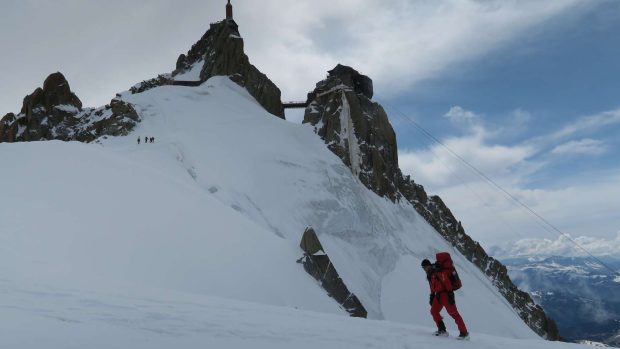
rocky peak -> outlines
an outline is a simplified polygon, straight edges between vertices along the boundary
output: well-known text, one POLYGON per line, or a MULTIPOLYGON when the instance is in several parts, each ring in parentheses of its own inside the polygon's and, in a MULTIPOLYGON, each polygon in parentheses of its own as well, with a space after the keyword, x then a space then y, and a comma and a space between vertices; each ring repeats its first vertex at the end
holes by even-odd
POLYGON ((552 340, 559 340, 559 334, 555 322, 547 316, 542 308, 534 303, 529 294, 518 289, 508 276, 506 267, 486 253, 480 244, 467 235, 461 224, 438 196, 428 196, 422 185, 417 184, 408 176, 404 176, 398 166, 398 150, 394 131, 383 108, 378 104, 370 100, 373 94, 371 79, 346 66, 338 65, 329 72, 328 78, 316 84, 315 90, 308 95, 308 106, 305 111, 304 122, 313 125, 315 131, 325 142, 328 148, 344 162, 365 186, 377 194, 394 202, 402 200, 409 202, 430 225, 488 277, 524 321, 537 333, 543 337, 552 340))
POLYGON ((373 85, 372 80, 368 77, 359 73, 351 67, 339 64, 333 69, 328 72, 328 78, 339 79, 343 84, 352 88, 356 93, 361 94, 365 96, 370 99, 373 97, 373 85))
POLYGON ((43 94, 46 98, 46 102, 50 105, 70 105, 74 106, 80 110, 82 109, 82 103, 76 95, 71 90, 68 82, 62 73, 56 72, 46 78, 43 85, 43 94))
POLYGON ((110 105, 97 109, 82 109, 82 101, 71 91, 70 86, 63 74, 57 72, 48 76, 45 80, 42 87, 37 88, 24 98, 21 112, 17 115, 10 113, 0 119, 0 142, 12 142, 50 140, 73 140, 89 142, 103 135, 114 135, 127 134, 135 125, 139 119, 137 113, 129 106, 125 105, 120 101, 113 101, 110 105))
POLYGON ((369 99, 373 93, 371 79, 357 72, 353 68, 341 65, 337 65, 334 69, 329 72, 328 78, 316 84, 315 90, 309 94, 309 104, 305 111, 304 122, 313 125, 316 131, 324 140, 327 144, 329 149, 341 158, 366 187, 374 191, 381 196, 386 196, 395 202, 398 196, 397 179, 400 174, 398 163, 396 137, 383 108, 369 99))
POLYGON ((58 114, 57 109, 64 111, 70 110, 75 114, 82 109, 82 102, 71 90, 68 82, 62 73, 57 72, 48 76, 45 80, 42 88, 38 88, 31 94, 25 97, 22 105, 21 113, 32 119, 43 111, 54 115, 58 114))
POLYGON ((199 79, 202 83, 213 76, 228 76, 235 82, 246 89, 269 112, 284 119, 284 110, 281 100, 281 91, 269 78, 250 63, 248 57, 244 52, 244 42, 238 30, 238 26, 234 20, 228 19, 210 25, 210 28, 196 44, 185 54, 180 55, 177 61, 176 69, 172 74, 173 79, 177 79, 186 73, 195 69, 200 69, 199 79))

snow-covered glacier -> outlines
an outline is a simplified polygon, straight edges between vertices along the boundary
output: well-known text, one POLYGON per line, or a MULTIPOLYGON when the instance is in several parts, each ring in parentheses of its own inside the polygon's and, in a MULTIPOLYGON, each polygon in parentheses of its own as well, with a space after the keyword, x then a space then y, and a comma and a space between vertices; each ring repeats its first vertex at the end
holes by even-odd
MULTIPOLYGON (((163 86, 139 93, 122 92, 117 98, 132 105, 142 120, 128 137, 104 137, 90 144, 60 141, 0 144, 2 199, 0 203, 0 292, 4 293, 0 323, 22 321, 29 330, 1 334, 11 344, 23 341, 37 348, 60 327, 59 333, 78 333, 105 321, 103 332, 148 338, 189 336, 188 332, 144 325, 134 317, 166 321, 200 319, 219 322, 208 313, 214 310, 205 304, 255 304, 249 308, 296 314, 327 313, 330 320, 364 328, 400 329, 397 334, 430 332, 434 324, 429 313, 428 286, 419 262, 439 251, 451 251, 464 285, 457 293, 457 305, 475 339, 476 334, 540 341, 481 272, 457 252, 406 202, 395 204, 365 188, 340 159, 330 152, 310 126, 290 123, 266 112, 246 90, 224 77, 213 77, 199 87, 163 86), (344 282, 367 309, 370 320, 350 319, 296 260, 304 254, 298 245, 306 227, 313 227, 344 282), (155 143, 136 142, 154 136, 155 143)), ((371 330, 358 331, 360 347, 371 330)), ((226 335, 227 325, 222 325, 222 334, 213 329, 206 336, 226 335)), ((407 338, 394 342, 394 347, 406 347, 407 338)), ((445 320, 450 331, 457 332, 450 317, 445 320)), ((235 309, 225 316, 235 317, 235 309)))

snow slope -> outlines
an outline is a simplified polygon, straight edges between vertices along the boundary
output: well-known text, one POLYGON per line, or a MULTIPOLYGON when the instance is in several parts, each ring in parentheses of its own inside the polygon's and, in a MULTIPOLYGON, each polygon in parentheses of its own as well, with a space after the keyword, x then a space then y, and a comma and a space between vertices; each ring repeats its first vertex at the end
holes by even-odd
MULTIPOLYGON (((0 173, 4 185, 0 208, 0 292, 4 293, 0 323, 9 324, 17 318, 31 333, 18 332, 19 322, 8 337, 15 342, 28 339, 34 347, 64 331, 79 344, 92 336, 110 339, 106 331, 130 342, 144 339, 152 343, 167 335, 189 345, 194 339, 229 340, 242 348, 243 338, 288 344, 322 329, 333 335, 307 343, 348 342, 379 347, 387 333, 406 336, 393 342, 395 347, 407 347, 407 333, 427 333, 433 325, 428 309, 428 287, 419 262, 443 250, 452 252, 465 287, 457 292, 457 304, 471 332, 487 343, 484 334, 531 340, 547 348, 516 314, 482 274, 455 251, 407 204, 394 204, 367 190, 307 126, 292 124, 266 113, 246 91, 223 77, 214 77, 199 87, 163 86, 135 95, 124 93, 119 97, 133 104, 143 120, 130 136, 104 139, 98 144, 39 142, 0 145, 0 157, 6 165, 0 173), (350 319, 295 260, 303 254, 297 245, 306 226, 314 227, 340 275, 368 310, 370 319, 384 319, 418 326, 350 319), (234 309, 228 315, 212 297, 228 299, 234 309), (345 335, 329 329, 330 322, 342 324, 345 335), (136 138, 155 137, 155 143, 137 145, 136 138), (197 321, 210 329, 203 331, 183 324, 197 321), (277 313, 273 319, 261 319, 261 312, 277 313), (334 314, 322 315, 298 312, 294 309, 334 314), (219 311, 224 320, 202 312, 219 311), (299 314, 299 323, 290 325, 292 314, 299 314), (262 304, 244 307, 239 301, 262 304), (258 335, 253 325, 265 328, 258 335), (107 330, 96 330, 103 321, 107 330), (170 300, 157 303, 150 298, 170 300), (304 320, 317 329, 306 328, 304 320), (367 339, 355 339, 367 332, 367 339)), ((447 318, 448 330, 456 331, 452 320, 447 318)))
MULTIPOLYGON (((294 262, 299 256, 280 238, 256 225, 234 210, 224 206, 212 197, 193 187, 191 179, 172 157, 151 158, 150 167, 98 146, 54 141, 43 143, 12 144, 0 147, 0 157, 15 165, 2 170, 3 179, 11 179, 3 200, 0 223, 1 239, 0 274, 11 281, 38 282, 44 285, 61 285, 80 289, 141 292, 154 288, 202 294, 212 294, 278 305, 302 304, 309 308, 317 307, 323 311, 339 312, 338 307, 325 296, 294 262), (289 282, 301 286, 294 292, 288 292, 289 282), (255 283, 263 286, 248 290, 255 283)), ((146 159, 158 149, 144 147, 132 155, 146 159)))
POLYGON ((453 338, 436 338, 430 335, 430 328, 384 321, 367 320, 217 298, 169 294, 157 297, 138 297, 100 293, 84 293, 40 287, 15 287, 0 281, 2 288, 0 326, 0 348, 92 349, 127 348, 137 349, 204 348, 248 349, 306 349, 327 348, 350 349, 368 348, 385 349, 399 348, 406 349, 456 348, 487 349, 557 349, 586 348, 580 345, 534 340, 513 339, 477 334, 468 342, 460 342, 453 338))

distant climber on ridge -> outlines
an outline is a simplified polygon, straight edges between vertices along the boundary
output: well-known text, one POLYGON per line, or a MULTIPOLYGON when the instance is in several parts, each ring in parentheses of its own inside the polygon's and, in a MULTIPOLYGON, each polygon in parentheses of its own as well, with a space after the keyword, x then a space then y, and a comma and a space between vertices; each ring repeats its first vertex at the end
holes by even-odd
POLYGON ((460 332, 458 339, 468 339, 469 335, 467 329, 463 320, 457 309, 455 302, 454 287, 450 277, 453 268, 450 256, 446 253, 438 253, 437 256, 438 261, 433 265, 428 259, 424 259, 421 264, 426 273, 431 292, 429 302, 431 306, 431 314, 436 324, 438 329, 434 334, 436 336, 448 336, 448 332, 440 314, 443 307, 445 307, 448 313, 455 321, 460 332))

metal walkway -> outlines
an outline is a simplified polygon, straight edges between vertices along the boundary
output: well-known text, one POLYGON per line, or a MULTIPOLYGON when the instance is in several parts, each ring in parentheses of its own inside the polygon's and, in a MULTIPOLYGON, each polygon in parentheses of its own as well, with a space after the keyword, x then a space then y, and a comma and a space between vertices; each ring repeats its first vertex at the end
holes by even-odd
POLYGON ((291 102, 283 102, 283 105, 284 109, 297 109, 304 108, 304 109, 308 106, 308 102, 304 101, 295 101, 291 102))

